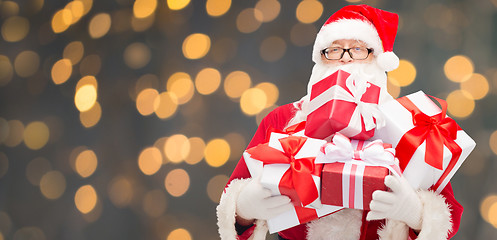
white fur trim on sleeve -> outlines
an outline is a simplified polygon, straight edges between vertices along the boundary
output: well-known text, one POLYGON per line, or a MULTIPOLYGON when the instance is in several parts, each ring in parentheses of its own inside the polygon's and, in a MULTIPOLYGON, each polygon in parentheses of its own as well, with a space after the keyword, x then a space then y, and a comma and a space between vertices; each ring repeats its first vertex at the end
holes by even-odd
POLYGON ((356 240, 360 238, 362 222, 362 217, 363 211, 354 209, 344 209, 340 211, 324 217, 319 219, 313 220, 307 224, 307 239, 310 240, 336 239, 345 240, 356 240))
MULTIPOLYGON (((422 216, 422 226, 417 238, 417 240, 446 240, 448 236, 448 232, 452 228, 452 224, 449 206, 445 201, 444 197, 432 191, 425 190, 421 190, 417 193, 423 205, 422 216)), ((393 220, 387 220, 385 226, 377 232, 381 240, 401 240, 408 239, 408 234, 409 228, 405 223, 393 220)))
MULTIPOLYGON (((251 178, 246 179, 236 179, 232 180, 230 184, 226 188, 221 197, 220 202, 216 209, 218 222, 217 223, 220 236, 221 240, 237 240, 237 233, 235 228, 236 216, 236 204, 240 191, 250 182, 251 178)), ((249 239, 258 240, 264 240, 266 236, 268 230, 267 226, 266 221, 262 220, 256 220, 256 226, 252 235, 249 239)))

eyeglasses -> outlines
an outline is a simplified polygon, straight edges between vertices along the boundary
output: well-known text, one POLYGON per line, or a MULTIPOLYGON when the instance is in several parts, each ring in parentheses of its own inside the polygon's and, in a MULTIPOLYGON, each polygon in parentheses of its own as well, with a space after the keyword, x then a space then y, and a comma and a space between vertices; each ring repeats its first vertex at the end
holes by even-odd
POLYGON ((331 60, 340 60, 343 56, 345 52, 348 52, 351 58, 355 60, 363 60, 367 58, 372 51, 373 53, 373 49, 362 47, 347 48, 335 47, 330 47, 332 48, 327 48, 322 50, 321 53, 326 59, 331 60))

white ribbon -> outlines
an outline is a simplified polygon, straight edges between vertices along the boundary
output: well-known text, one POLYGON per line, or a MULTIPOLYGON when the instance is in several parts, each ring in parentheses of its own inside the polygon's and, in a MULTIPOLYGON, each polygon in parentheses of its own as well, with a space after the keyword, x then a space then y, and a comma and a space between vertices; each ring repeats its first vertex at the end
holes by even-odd
POLYGON ((377 106, 378 104, 362 102, 361 99, 363 95, 371 84, 371 83, 364 81, 360 83, 354 80, 354 74, 349 76, 346 82, 346 86, 351 93, 348 92, 344 89, 336 85, 325 91, 310 102, 310 113, 317 109, 325 103, 333 99, 346 101, 355 103, 357 106, 354 111, 350 120, 349 126, 359 126, 359 131, 361 127, 361 115, 364 122, 365 130, 368 131, 375 128, 375 127, 380 128, 384 126, 385 122, 382 115, 377 106), (374 119, 376 119, 376 123, 375 125, 374 119))
MULTIPOLYGON (((336 162, 347 163, 351 163, 359 165, 372 166, 382 166, 387 168, 394 174, 399 176, 401 173, 398 164, 395 160, 395 150, 392 148, 384 148, 383 142, 381 140, 377 140, 370 142, 365 140, 365 146, 359 150, 355 150, 350 139, 340 133, 336 133, 331 142, 323 145, 322 150, 315 159, 315 163, 332 163, 336 162)), ((356 142, 361 140, 352 140, 356 142)))

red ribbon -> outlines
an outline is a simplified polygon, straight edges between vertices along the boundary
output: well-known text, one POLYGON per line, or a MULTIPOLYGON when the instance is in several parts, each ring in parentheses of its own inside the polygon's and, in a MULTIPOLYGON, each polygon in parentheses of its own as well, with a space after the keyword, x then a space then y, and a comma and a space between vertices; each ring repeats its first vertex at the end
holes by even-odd
POLYGON ((401 169, 404 170, 417 149, 422 143, 426 141, 426 145, 425 162, 436 169, 443 170, 443 150, 445 145, 453 155, 446 169, 439 180, 433 187, 436 190, 454 167, 461 154, 462 150, 458 144, 454 141, 457 137, 457 132, 460 128, 453 119, 446 117, 447 103, 443 100, 433 97, 437 101, 439 102, 442 108, 442 112, 431 117, 420 111, 413 102, 406 97, 403 97, 396 100, 412 113, 414 127, 403 135, 396 148, 396 155, 399 160, 401 169))
POLYGON ((266 141, 269 141, 271 133, 275 132, 278 133, 292 135, 305 129, 306 123, 306 121, 304 121, 297 124, 290 126, 283 130, 280 130, 273 127, 272 126, 268 127, 266 134, 266 141))
POLYGON ((261 161, 265 164, 290 164, 290 168, 285 173, 280 181, 279 187, 282 194, 288 195, 292 195, 293 189, 297 192, 298 199, 291 199, 296 203, 302 203, 303 207, 316 200, 319 196, 312 175, 320 175, 322 167, 322 164, 314 164, 315 157, 301 158, 296 159, 295 156, 300 150, 308 138, 296 136, 291 136, 279 139, 283 149, 283 152, 280 151, 271 147, 266 143, 257 146, 247 150, 251 157, 261 161))

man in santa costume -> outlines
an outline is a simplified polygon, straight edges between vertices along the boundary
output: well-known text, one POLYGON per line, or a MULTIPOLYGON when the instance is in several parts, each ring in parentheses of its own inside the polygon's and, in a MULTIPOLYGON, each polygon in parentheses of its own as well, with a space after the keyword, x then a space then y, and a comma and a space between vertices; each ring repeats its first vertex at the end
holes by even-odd
MULTIPOLYGON (((393 44, 397 31, 398 15, 365 5, 351 5, 340 9, 327 20, 318 33, 313 48, 312 59, 315 63, 308 87, 308 94, 295 103, 280 106, 267 115, 260 124, 247 149, 266 142, 266 131, 270 127, 280 130, 306 120, 307 110, 311 86, 339 69, 356 74, 381 87, 380 103, 393 99, 386 91, 387 72, 396 69, 400 61, 393 51, 393 44)), ((346 209, 278 233, 279 239, 318 239, 365 240, 381 239, 404 240, 410 239, 435 240, 449 239, 457 233, 463 209, 454 197, 450 182, 440 194, 426 190, 414 190, 403 177, 386 176, 385 183, 391 190, 374 192, 369 211, 346 209)), ((251 176, 242 157, 234 170, 224 191, 217 209, 219 232, 222 240, 241 239, 265 239, 267 229, 266 220, 289 210, 293 207, 288 196, 271 196, 269 190, 262 187, 259 178, 251 176)))

